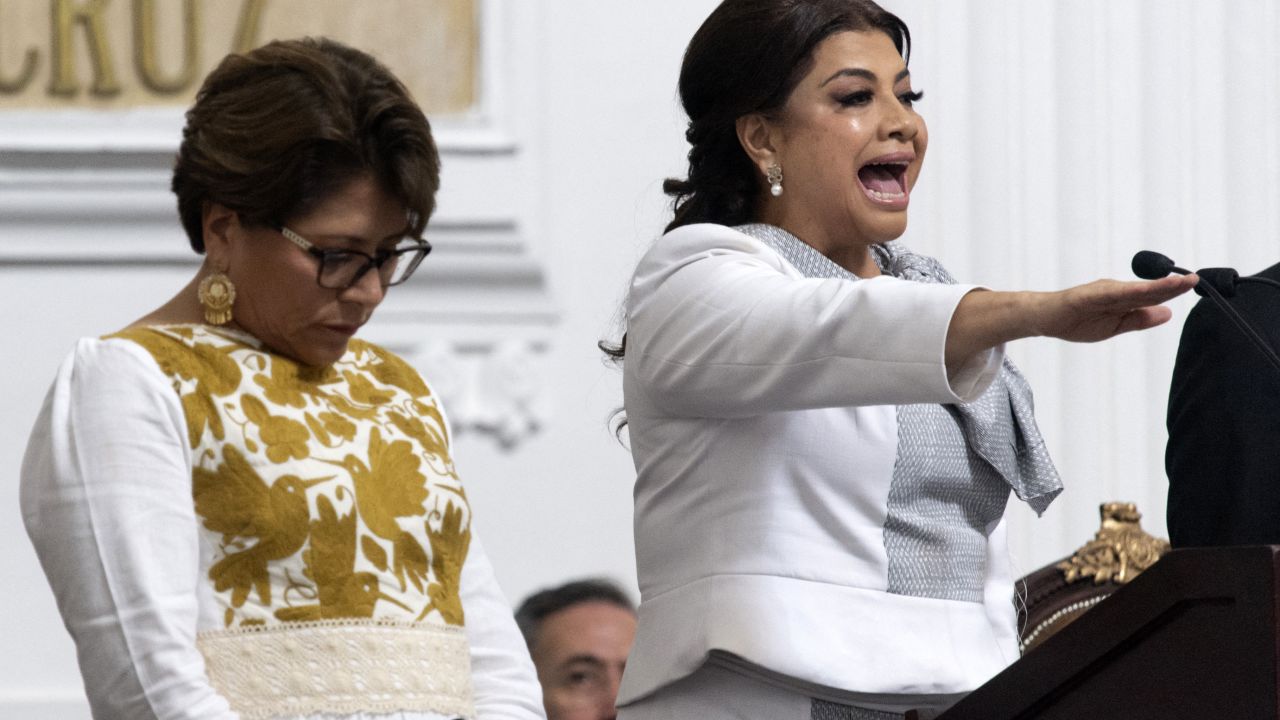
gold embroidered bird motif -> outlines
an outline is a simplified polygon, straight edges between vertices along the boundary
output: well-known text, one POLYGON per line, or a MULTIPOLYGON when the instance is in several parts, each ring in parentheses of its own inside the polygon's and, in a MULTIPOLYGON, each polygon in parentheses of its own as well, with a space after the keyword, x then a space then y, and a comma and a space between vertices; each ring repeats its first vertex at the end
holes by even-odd
POLYGON ((301 549, 307 537, 309 517, 306 490, 319 483, 331 480, 333 476, 306 480, 293 475, 282 476, 269 487, 236 447, 227 445, 223 454, 224 462, 213 471, 197 468, 193 472, 193 493, 196 511, 207 528, 223 535, 224 548, 234 542, 253 542, 247 549, 230 551, 210 568, 209 576, 218 592, 232 590, 232 607, 243 607, 252 589, 256 591, 262 603, 268 606, 272 603, 268 563, 291 556, 301 549))
POLYGON ((412 444, 404 440, 384 441, 377 427, 371 431, 368 447, 368 466, 355 455, 348 454, 341 463, 325 461, 345 469, 351 476, 355 491, 356 506, 361 520, 376 536, 392 543, 391 567, 400 582, 401 590, 406 588, 406 577, 421 592, 430 567, 428 556, 420 543, 399 525, 398 519, 404 517, 419 517, 425 514, 424 504, 427 498, 426 477, 419 470, 421 459, 414 453, 412 444))
POLYGON ((433 610, 438 610, 445 622, 454 625, 463 625, 465 619, 460 593, 462 567, 468 553, 471 536, 469 524, 464 525, 463 510, 449 502, 445 508, 439 532, 432 530, 428 524, 426 528, 432 550, 431 565, 435 578, 428 588, 427 593, 431 601, 418 618, 423 619, 433 610))
POLYGON ((310 524, 310 543, 303 555, 305 563, 304 575, 315 584, 317 603, 278 609, 274 614, 278 620, 290 622, 345 618, 371 618, 378 600, 385 600, 408 611, 409 607, 380 591, 377 578, 372 572, 354 572, 357 545, 356 514, 352 512, 340 517, 328 497, 322 496, 317 499, 317 516, 310 524))

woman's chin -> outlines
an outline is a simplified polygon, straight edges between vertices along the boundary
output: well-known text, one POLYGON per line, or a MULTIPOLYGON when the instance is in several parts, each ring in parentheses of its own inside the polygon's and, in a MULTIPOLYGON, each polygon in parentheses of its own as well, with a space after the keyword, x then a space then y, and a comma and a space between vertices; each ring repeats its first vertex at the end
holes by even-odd
POLYGON ((303 365, 313 367, 327 367, 337 362, 346 354, 348 347, 348 339, 327 338, 323 341, 309 343, 290 348, 285 352, 280 353, 303 365))
POLYGON ((883 213, 878 217, 871 218, 858 223, 859 234, 870 244, 880 244, 890 242, 898 239, 905 233, 907 226, 907 220, 906 211, 891 213, 883 213))
POLYGON ((314 349, 307 351, 307 357, 303 359, 304 364, 314 367, 326 367, 332 365, 337 362, 346 354, 347 346, 345 342, 340 349, 327 350, 314 349))

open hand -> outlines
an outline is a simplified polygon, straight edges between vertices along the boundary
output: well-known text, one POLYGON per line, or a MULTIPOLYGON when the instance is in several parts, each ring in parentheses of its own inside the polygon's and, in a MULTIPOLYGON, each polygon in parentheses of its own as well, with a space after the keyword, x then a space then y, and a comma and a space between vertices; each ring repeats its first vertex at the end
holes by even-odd
POLYGON ((1172 312, 1161 304, 1192 289, 1200 279, 1194 275, 1174 276, 1152 281, 1129 281, 1101 280, 1055 292, 1002 292, 975 290, 964 297, 953 315, 946 343, 945 357, 948 369, 953 371, 974 354, 1002 343, 1030 336, 1047 336, 1075 342, 1097 342, 1127 332, 1155 327, 1169 320, 1172 312))
POLYGON ((1052 337, 1075 342, 1097 342, 1127 332, 1155 327, 1169 320, 1172 312, 1161 304, 1192 289, 1199 280, 1194 274, 1186 276, 1172 276, 1152 281, 1130 281, 1100 280, 1053 293, 1034 293, 1030 316, 1032 334, 1052 337))

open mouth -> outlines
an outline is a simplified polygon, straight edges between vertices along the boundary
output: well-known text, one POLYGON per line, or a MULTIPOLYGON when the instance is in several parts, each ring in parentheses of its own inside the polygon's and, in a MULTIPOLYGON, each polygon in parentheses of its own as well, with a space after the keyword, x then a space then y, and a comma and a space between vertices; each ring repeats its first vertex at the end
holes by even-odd
POLYGON ((896 206, 905 204, 909 195, 907 184, 908 159, 895 159, 883 158, 872 161, 858 169, 858 178, 867 196, 875 202, 896 206))

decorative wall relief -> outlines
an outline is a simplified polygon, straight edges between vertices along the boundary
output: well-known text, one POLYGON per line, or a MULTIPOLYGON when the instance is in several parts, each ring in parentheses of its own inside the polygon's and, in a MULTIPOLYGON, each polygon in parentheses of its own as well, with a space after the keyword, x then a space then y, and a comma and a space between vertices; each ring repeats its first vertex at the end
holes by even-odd
POLYGON ((489 345, 450 344, 442 342, 431 343, 415 356, 415 362, 440 396, 455 434, 477 433, 492 439, 504 450, 512 450, 537 433, 547 421, 548 413, 544 365, 547 348, 545 342, 509 339, 489 345))

